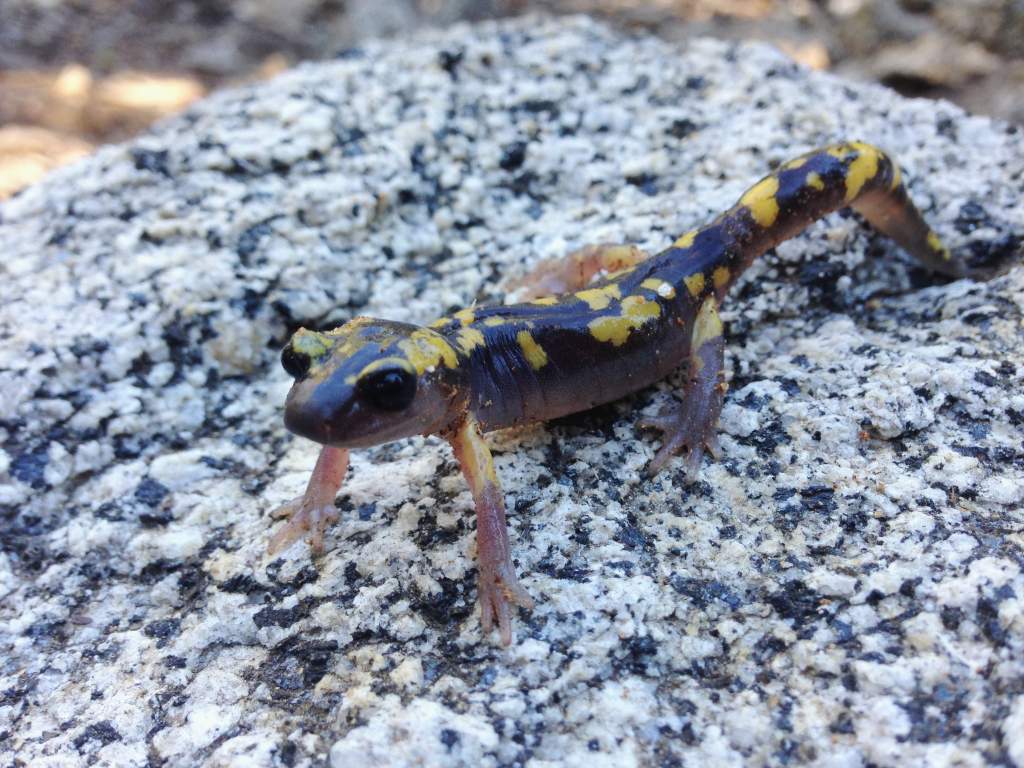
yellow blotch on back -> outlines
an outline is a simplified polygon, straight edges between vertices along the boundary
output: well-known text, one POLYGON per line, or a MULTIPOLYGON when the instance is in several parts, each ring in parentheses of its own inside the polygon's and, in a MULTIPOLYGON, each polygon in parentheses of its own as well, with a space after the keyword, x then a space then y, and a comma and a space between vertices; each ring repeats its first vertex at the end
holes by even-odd
POLYGON ((599 310, 607 308, 610 304, 612 299, 617 299, 621 297, 621 291, 618 284, 612 283, 602 287, 580 291, 574 294, 577 298, 587 303, 591 310, 599 310))
POLYGON ((614 346, 620 346, 625 343, 632 331, 655 319, 660 316, 661 308, 657 301, 647 299, 639 295, 631 295, 622 300, 620 315, 603 316, 594 319, 587 325, 594 338, 602 342, 610 342, 614 346))
POLYGON ((498 316, 491 316, 484 319, 483 322, 484 326, 493 327, 501 325, 505 323, 505 318, 498 316))
POLYGON ((806 185, 814 189, 819 191, 823 190, 825 186, 824 182, 819 174, 815 172, 810 172, 806 178, 806 185))
POLYGON ((469 327, 464 327, 459 329, 456 335, 456 343, 461 351, 468 355, 474 348, 485 345, 485 340, 482 332, 475 328, 469 327))
POLYGON ((693 243, 698 230, 692 230, 679 237, 673 244, 674 247, 682 249, 689 248, 693 243))
POLYGON ((691 296, 696 297, 702 294, 705 288, 705 278, 703 273, 699 272, 684 278, 684 282, 691 296))
POLYGON ((539 305, 548 306, 556 304, 558 301, 558 297, 554 296, 546 296, 533 299, 528 303, 539 305))
POLYGON ((469 307, 458 311, 454 313, 453 317, 458 320, 464 325, 469 325, 473 323, 475 319, 475 314, 473 308, 469 307))
POLYGON ((450 368, 455 368, 459 365, 456 352, 446 340, 436 332, 425 328, 414 331, 407 339, 402 340, 397 344, 418 374, 422 374, 427 370, 442 364, 450 368))
POLYGON ((787 162, 782 166, 782 170, 793 170, 798 168, 802 166, 807 163, 808 157, 806 156, 801 156, 787 162))
POLYGON ((674 298, 676 294, 675 288, 668 282, 659 278, 648 278, 641 282, 641 287, 654 291, 659 296, 666 299, 674 298))
POLYGON ((740 203, 748 208, 755 221, 763 227, 770 227, 775 221, 779 212, 779 206, 775 196, 779 188, 779 179, 773 175, 763 179, 752 187, 742 196, 740 203))
POLYGON ((526 359, 534 370, 539 370, 547 364, 548 360, 546 352, 536 341, 528 330, 522 330, 517 333, 516 339, 526 359))
POLYGON ((860 192, 866 182, 873 178, 878 172, 880 153, 875 147, 861 142, 853 142, 850 146, 857 151, 857 156, 850 164, 847 170, 846 181, 846 193, 845 198, 846 202, 852 201, 860 192))

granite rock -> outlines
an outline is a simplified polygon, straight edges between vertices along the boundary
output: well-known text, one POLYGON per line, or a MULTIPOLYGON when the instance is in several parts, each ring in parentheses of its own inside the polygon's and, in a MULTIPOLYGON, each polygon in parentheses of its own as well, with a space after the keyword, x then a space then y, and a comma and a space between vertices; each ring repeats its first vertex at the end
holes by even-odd
POLYGON ((1024 134, 940 102, 915 101, 799 68, 768 47, 696 40, 683 47, 619 35, 588 21, 524 19, 369 45, 250 89, 221 93, 131 144, 104 149, 0 206, 0 765, 665 765, 1024 765, 1024 331, 1024 270, 1017 266, 986 284, 928 276, 851 214, 835 214, 756 263, 728 301, 730 391, 722 421, 723 457, 687 488, 677 462, 652 481, 640 472, 657 445, 633 426, 672 395, 672 381, 595 412, 491 438, 510 511, 515 558, 538 607, 520 615, 510 649, 481 636, 477 615, 471 500, 447 447, 434 437, 357 452, 323 556, 315 567, 305 544, 268 558, 269 510, 302 490, 317 448, 287 435, 279 417, 288 382, 276 352, 297 326, 331 326, 359 313, 417 322, 473 300, 502 300, 501 278, 591 241, 633 242, 653 251, 730 204, 746 186, 776 164, 825 141, 856 137, 888 147, 902 162, 913 196, 948 243, 977 261, 1018 260, 1023 225, 1024 134))

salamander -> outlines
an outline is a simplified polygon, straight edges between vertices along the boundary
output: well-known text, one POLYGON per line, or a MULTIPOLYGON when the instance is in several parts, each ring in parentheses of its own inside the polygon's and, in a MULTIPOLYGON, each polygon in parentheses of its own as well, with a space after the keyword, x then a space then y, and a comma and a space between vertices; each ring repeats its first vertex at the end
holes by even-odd
POLYGON ((375 445, 418 434, 438 434, 449 442, 471 492, 477 516, 478 596, 485 635, 497 623, 502 643, 510 643, 512 606, 530 608, 534 601, 518 581, 512 561, 503 496, 483 433, 590 409, 651 385, 685 363, 687 374, 679 403, 639 426, 659 430, 663 439, 647 470, 654 474, 680 452, 688 480, 695 479, 705 451, 717 457, 716 427, 726 392, 723 325, 718 310, 725 295, 752 260, 832 211, 849 206, 929 269, 954 278, 968 277, 968 266, 948 249, 911 202, 898 165, 888 154, 870 144, 854 141, 829 145, 787 162, 749 188, 735 205, 704 226, 684 233, 662 252, 649 256, 635 247, 614 245, 585 248, 561 262, 543 262, 525 283, 531 294, 518 304, 468 307, 423 326, 358 316, 332 331, 297 330, 281 353, 283 366, 295 380, 285 403, 285 425, 290 431, 324 445, 304 495, 276 512, 290 519, 271 539, 272 552, 307 534, 314 552, 321 550, 325 528, 338 517, 333 503, 347 469, 349 449, 375 445))

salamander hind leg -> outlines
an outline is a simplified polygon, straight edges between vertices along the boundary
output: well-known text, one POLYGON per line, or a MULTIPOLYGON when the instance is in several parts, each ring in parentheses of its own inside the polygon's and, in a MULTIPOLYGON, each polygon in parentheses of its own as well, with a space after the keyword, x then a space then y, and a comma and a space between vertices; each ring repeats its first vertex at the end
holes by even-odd
POLYGON ((637 246, 617 244, 586 245, 563 258, 543 260, 524 276, 509 282, 506 287, 511 292, 515 292, 516 301, 526 301, 542 297, 574 291, 586 287, 596 276, 610 274, 628 269, 645 260, 649 255, 637 246))
POLYGON ((657 417, 641 421, 639 427, 660 430, 663 434, 663 443, 648 467, 648 473, 654 476, 674 454, 682 450, 686 450, 685 467, 688 482, 696 481, 705 449, 717 458, 719 451, 716 430, 727 386, 724 375, 724 336, 715 298, 710 295, 703 303, 696 317, 692 333, 688 377, 683 394, 683 401, 657 417))
POLYGON ((497 621, 502 644, 511 644, 511 613, 513 604, 529 609, 533 607, 533 600, 517 580, 510 550, 503 497, 495 472, 490 452, 480 433, 478 423, 470 415, 448 438, 472 493, 477 515, 477 541, 479 568, 479 599, 481 607, 481 623, 485 636, 497 621))
POLYGON ((329 525, 337 521, 337 512, 334 506, 334 500, 348 468, 349 454, 347 450, 324 446, 320 454, 303 496, 286 503, 271 513, 274 518, 288 517, 287 521, 272 537, 268 547, 269 554, 275 554, 307 534, 314 554, 322 553, 324 532, 329 525))

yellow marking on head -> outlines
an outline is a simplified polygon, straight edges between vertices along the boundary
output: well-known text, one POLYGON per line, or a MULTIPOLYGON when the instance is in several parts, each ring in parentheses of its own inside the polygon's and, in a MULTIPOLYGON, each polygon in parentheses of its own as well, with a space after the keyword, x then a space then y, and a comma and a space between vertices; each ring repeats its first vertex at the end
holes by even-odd
POLYGON ((719 266, 714 271, 712 275, 712 280, 714 285, 717 290, 721 290, 728 282, 731 277, 730 269, 724 266, 719 266))
POLYGON ((491 316, 484 319, 483 322, 484 326, 493 327, 501 325, 506 322, 505 318, 498 316, 491 316))
POLYGON ((522 330, 517 333, 516 339, 526 359, 534 370, 538 370, 545 366, 548 361, 548 357, 545 351, 536 341, 528 330, 522 330))
POLYGON ((748 208, 755 221, 763 227, 769 227, 775 222, 779 212, 779 206, 775 196, 779 188, 779 179, 774 176, 768 176, 760 181, 748 190, 741 198, 740 203, 748 208))
POLYGON ((456 352, 446 340, 436 332, 426 328, 422 328, 415 331, 397 344, 418 374, 422 374, 428 369, 443 363, 447 367, 455 369, 458 365, 458 358, 456 352))
POLYGON ((558 301, 558 297, 554 296, 546 296, 533 299, 528 302, 531 304, 547 306, 556 304, 558 301))
POLYGON ((702 294, 705 288, 705 278, 703 273, 698 272, 684 278, 684 282, 691 296, 696 297, 702 294))
POLYGON ((415 369, 409 361, 404 358, 392 356, 388 356, 370 362, 354 377, 346 377, 346 383, 352 383, 348 380, 354 378, 357 380, 375 371, 385 367, 392 368, 399 367, 411 373, 415 373, 415 369))
POLYGON ((431 322, 428 327, 436 329, 440 329, 453 322, 452 318, 445 317, 441 317, 431 322))
POLYGON ((617 299, 621 297, 621 290, 617 284, 612 283, 599 288, 590 289, 576 292, 575 297, 587 303, 591 310, 599 310, 607 308, 610 304, 612 299, 617 299))
POLYGON ((325 334, 301 328, 293 334, 290 344, 293 351, 314 360, 325 354, 333 343, 325 334))
POLYGON ((621 314, 617 316, 604 316, 596 318, 589 323, 588 327, 593 337, 599 341, 610 342, 615 346, 621 346, 628 338, 632 330, 638 329, 647 323, 657 318, 661 312, 661 308, 658 302, 647 299, 640 295, 631 295, 622 300, 621 307, 621 314))
POLYGON ((376 321, 368 317, 359 316, 338 327, 325 332, 321 335, 333 348, 331 349, 332 355, 335 359, 347 359, 364 347, 369 341, 368 337, 358 332, 364 327, 373 325, 376 321), (333 338, 337 338, 342 341, 339 346, 334 346, 333 338))
POLYGON ((676 294, 675 288, 671 284, 664 280, 657 278, 648 278, 641 282, 641 287, 654 291, 658 295, 663 298, 668 299, 674 298, 676 294))
POLYGON ((461 351, 467 354, 471 353, 474 348, 485 345, 485 340, 482 332, 477 329, 469 327, 462 327, 456 335, 456 343, 461 351))
POLYGON ((682 249, 688 248, 692 245, 699 230, 691 230, 678 238, 673 244, 674 247, 682 249))
POLYGON ((825 186, 824 182, 819 174, 815 172, 811 172, 807 176, 805 180, 807 186, 819 191, 823 190, 825 186))
POLYGON ((364 326, 370 325, 375 322, 372 318, 364 316, 358 316, 339 326, 324 332, 325 336, 342 336, 351 335, 364 326))
POLYGON ((475 319, 475 314, 473 308, 469 307, 458 311, 454 313, 453 317, 458 320, 464 325, 469 325, 473 323, 475 319))
POLYGON ((864 184, 877 175, 880 155, 879 150, 872 146, 859 142, 854 142, 850 145, 858 152, 857 157, 852 161, 847 169, 846 182, 846 193, 845 198, 846 202, 852 201, 860 192, 864 184))
POLYGON ((934 231, 930 230, 927 236, 927 244, 932 250, 940 254, 941 258, 948 261, 952 258, 951 253, 942 241, 938 234, 934 231))

